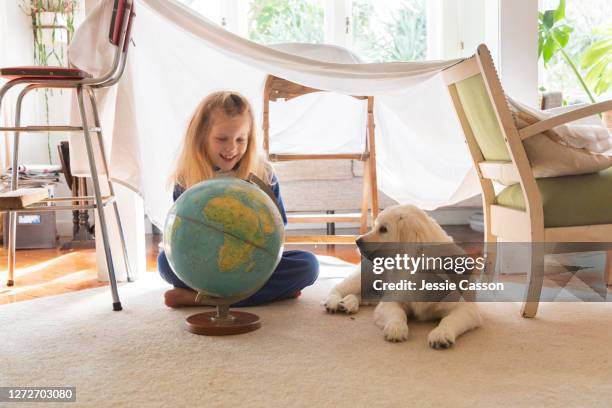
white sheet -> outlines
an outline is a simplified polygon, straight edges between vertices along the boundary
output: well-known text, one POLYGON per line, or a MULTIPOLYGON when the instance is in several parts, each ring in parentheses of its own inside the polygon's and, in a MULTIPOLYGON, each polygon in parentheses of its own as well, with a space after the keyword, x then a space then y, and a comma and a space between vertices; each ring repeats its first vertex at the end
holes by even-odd
MULTIPOLYGON (((445 61, 371 64, 337 63, 314 60, 256 44, 226 31, 173 0, 138 0, 136 6, 137 15, 133 29, 134 47, 130 48, 127 69, 116 91, 109 93, 104 104, 104 122, 113 178, 143 194, 147 213, 155 224, 162 224, 171 202, 170 187, 167 182, 187 121, 200 100, 213 90, 228 89, 240 91, 252 101, 258 123, 261 118, 262 86, 268 73, 308 86, 344 94, 314 94, 284 103, 273 103, 271 109, 271 151, 296 152, 321 152, 358 151, 362 148, 365 131, 365 104, 345 95, 375 95, 375 107, 377 163, 379 188, 400 203, 412 203, 427 209, 458 201, 478 193, 479 189, 463 139, 446 91, 438 74, 442 69, 459 61, 445 61)), ((109 65, 107 31, 111 0, 104 0, 88 17, 76 34, 70 50, 72 63, 95 74, 103 73, 109 65)), ((74 145, 73 170, 86 174, 80 149, 74 145)), ((336 58, 329 51, 325 60, 336 58)))
MULTIPOLYGON (((592 153, 599 154, 604 154, 612 156, 612 135, 598 115, 594 115, 562 125, 557 126, 552 129, 559 137, 564 144, 568 146, 580 149, 584 148, 592 153)), ((561 113, 587 106, 582 104, 559 108, 550 109, 545 111, 530 107, 511 98, 508 98, 509 102, 514 105, 516 110, 525 112, 540 120, 544 120, 561 113)))

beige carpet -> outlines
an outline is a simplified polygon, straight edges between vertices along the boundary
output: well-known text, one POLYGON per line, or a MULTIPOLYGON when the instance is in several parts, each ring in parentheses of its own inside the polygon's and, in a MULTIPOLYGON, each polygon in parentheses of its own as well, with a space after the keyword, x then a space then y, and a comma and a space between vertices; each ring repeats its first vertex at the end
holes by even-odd
POLYGON ((543 304, 536 319, 526 320, 519 316, 519 305, 512 303, 482 304, 485 326, 460 338, 453 349, 439 351, 428 349, 425 336, 434 327, 433 323, 412 324, 409 341, 399 344, 386 343, 372 321, 372 308, 365 308, 353 318, 342 315, 326 315, 319 304, 336 277, 346 273, 350 268, 325 264, 318 284, 304 291, 300 299, 251 309, 263 318, 261 330, 244 335, 220 338, 191 335, 183 329, 183 318, 200 309, 170 310, 162 305, 162 294, 166 287, 156 275, 119 287, 125 311, 112 313, 109 289, 100 288, 32 301, 0 306, 0 386, 77 386, 77 405, 92 406, 267 406, 353 407, 358 406, 586 406, 607 407, 612 405, 612 303, 569 303, 543 304))

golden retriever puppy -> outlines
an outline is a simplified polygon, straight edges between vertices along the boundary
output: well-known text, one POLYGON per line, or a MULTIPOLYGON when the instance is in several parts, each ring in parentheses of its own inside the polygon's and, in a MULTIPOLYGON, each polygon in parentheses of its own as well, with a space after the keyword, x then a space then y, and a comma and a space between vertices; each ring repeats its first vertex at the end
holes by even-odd
MULTIPOLYGON (((440 320, 439 324, 428 336, 429 346, 435 349, 449 348, 454 344, 458 336, 481 325, 482 321, 476 304, 469 302, 390 302, 380 301, 376 307, 374 314, 376 324, 382 328, 384 337, 387 341, 398 342, 405 341, 408 337, 409 330, 407 322, 408 315, 413 316, 418 320, 440 320)), ((376 218, 373 230, 357 239, 357 243, 390 242, 415 243, 453 243, 452 238, 441 228, 439 224, 420 209, 411 205, 398 205, 386 209, 376 218)), ((324 302, 325 309, 331 313, 341 311, 349 314, 358 312, 361 299, 361 267, 334 287, 324 302)))

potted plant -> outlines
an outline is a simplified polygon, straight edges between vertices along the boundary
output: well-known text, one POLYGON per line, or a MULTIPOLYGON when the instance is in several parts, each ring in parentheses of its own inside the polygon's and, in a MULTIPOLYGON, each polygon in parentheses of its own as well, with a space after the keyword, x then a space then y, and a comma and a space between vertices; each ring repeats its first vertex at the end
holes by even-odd
MULTIPOLYGON (((597 103, 593 94, 600 95, 607 92, 612 86, 612 24, 603 29, 596 29, 594 34, 601 38, 589 45, 582 54, 579 67, 587 72, 584 78, 577 66, 565 50, 567 44, 574 29, 567 22, 565 18, 565 0, 560 0, 557 8, 539 13, 539 23, 538 56, 543 59, 545 68, 554 55, 559 54, 572 70, 591 102, 597 103)), ((607 127, 612 129, 612 112, 605 112, 603 117, 607 127)))
POLYGON ((565 46, 568 44, 573 27, 568 24, 565 19, 565 0, 560 0, 558 7, 553 10, 548 10, 539 13, 538 57, 543 59, 545 68, 554 55, 559 54, 572 70, 591 102, 596 103, 595 99, 581 74, 571 58, 565 50, 565 46))
MULTIPOLYGON (((77 10, 78 0, 21 0, 20 7, 32 20, 34 47, 34 63, 40 66, 66 66, 65 60, 67 47, 74 32, 74 17, 77 10)), ((52 93, 51 89, 43 89, 45 120, 49 124, 49 97, 52 93)), ((50 133, 47 133, 49 163, 52 163, 50 133)))
POLYGON ((34 36, 34 42, 35 48, 34 55, 34 59, 37 64, 43 66, 54 65, 52 57, 55 57, 55 64, 63 66, 64 62, 65 47, 69 42, 74 32, 74 15, 77 8, 77 4, 78 0, 21 0, 20 6, 23 11, 32 18, 32 25, 34 36))

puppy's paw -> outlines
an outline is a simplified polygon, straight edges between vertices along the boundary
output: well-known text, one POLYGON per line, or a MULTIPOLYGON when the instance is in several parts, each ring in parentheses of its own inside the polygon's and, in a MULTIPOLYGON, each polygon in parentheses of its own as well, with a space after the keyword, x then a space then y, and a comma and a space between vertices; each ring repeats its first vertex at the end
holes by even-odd
POLYGON ((400 320, 391 320, 385 324, 383 329, 383 333, 385 340, 392 342, 402 342, 407 340, 409 331, 408 326, 406 323, 400 320))
POLYGON ((443 327, 438 326, 436 329, 432 330, 428 336, 428 342, 430 347, 434 349, 446 349, 451 347, 455 342, 455 334, 449 328, 443 327))
POLYGON ((325 308, 328 313, 334 313, 339 310, 339 305, 342 300, 342 298, 338 295, 334 293, 333 293, 328 296, 328 297, 323 303, 323 304, 325 308))
POLYGON ((359 299, 353 294, 349 294, 340 301, 338 305, 338 310, 343 311, 348 314, 352 314, 357 312, 359 308, 359 299))

